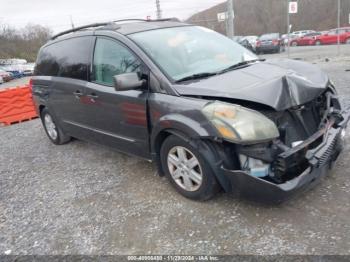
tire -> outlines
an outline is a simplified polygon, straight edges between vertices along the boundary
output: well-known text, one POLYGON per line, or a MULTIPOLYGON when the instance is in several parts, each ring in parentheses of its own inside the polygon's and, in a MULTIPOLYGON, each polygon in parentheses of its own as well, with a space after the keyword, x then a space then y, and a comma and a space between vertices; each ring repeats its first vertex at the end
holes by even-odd
POLYGON ((40 115, 42 123, 44 127, 46 133, 51 142, 56 145, 60 145, 68 143, 71 139, 71 137, 64 134, 64 133, 61 127, 59 126, 50 113, 47 108, 44 108, 41 113, 40 115))
POLYGON ((293 41, 291 44, 291 46, 295 47, 299 45, 298 44, 296 41, 293 41))
POLYGON ((215 154, 211 148, 205 143, 201 141, 196 141, 196 144, 190 143, 179 137, 171 134, 162 144, 160 152, 160 158, 163 171, 171 183, 180 194, 190 199, 203 201, 212 198, 219 192, 221 188, 217 181, 210 163, 214 163, 211 160, 215 159, 215 154), (201 150, 204 154, 199 151, 199 147, 201 150))
POLYGON ((315 41, 315 45, 318 46, 322 45, 322 42, 320 40, 316 40, 318 41, 315 41))
POLYGON ((350 38, 348 38, 347 40, 346 38, 345 44, 350 44, 350 38))

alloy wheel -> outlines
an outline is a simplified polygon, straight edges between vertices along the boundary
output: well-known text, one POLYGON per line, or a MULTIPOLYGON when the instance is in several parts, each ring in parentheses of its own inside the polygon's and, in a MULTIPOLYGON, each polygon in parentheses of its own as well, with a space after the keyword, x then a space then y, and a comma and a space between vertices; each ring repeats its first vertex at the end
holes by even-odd
POLYGON ((172 178, 176 183, 179 186, 183 189, 187 191, 195 191, 199 189, 202 183, 203 177, 202 169, 200 165, 199 161, 196 157, 191 151, 184 147, 180 146, 175 146, 168 152, 167 161, 168 166, 170 174, 172 178))
POLYGON ((47 113, 44 117, 45 126, 48 134, 52 140, 56 140, 58 136, 56 125, 54 123, 51 116, 48 114, 47 113))

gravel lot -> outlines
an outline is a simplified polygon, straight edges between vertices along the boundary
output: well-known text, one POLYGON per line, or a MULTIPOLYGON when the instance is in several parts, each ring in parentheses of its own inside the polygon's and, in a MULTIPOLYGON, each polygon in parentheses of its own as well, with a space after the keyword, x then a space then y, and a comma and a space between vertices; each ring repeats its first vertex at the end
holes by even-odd
MULTIPOLYGON (((186 254, 350 254, 350 182, 349 178, 350 162, 350 149, 348 145, 333 170, 317 187, 280 206, 263 206, 225 194, 221 194, 209 202, 196 202, 188 200, 176 193, 166 179, 158 176, 155 167, 151 163, 113 151, 104 147, 77 140, 63 146, 53 146, 46 137, 39 120, 33 121, 2 128, 0 130, 0 253, 23 254, 186 254)), ((330 62, 325 62, 323 58, 333 56, 333 48, 318 47, 322 57, 318 57, 316 47, 308 48, 297 47, 292 54, 301 56, 316 63, 332 77, 342 97, 346 102, 350 97, 350 72, 344 70, 350 69, 350 57, 330 58, 330 62)), ((265 55, 275 57, 279 55, 265 55)))

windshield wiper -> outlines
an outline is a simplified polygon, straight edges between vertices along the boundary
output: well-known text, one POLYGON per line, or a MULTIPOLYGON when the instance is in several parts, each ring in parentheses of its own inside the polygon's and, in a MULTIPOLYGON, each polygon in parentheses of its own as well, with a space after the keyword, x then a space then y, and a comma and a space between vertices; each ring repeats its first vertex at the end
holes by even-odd
POLYGON ((203 73, 199 73, 188 76, 187 76, 176 81, 176 83, 178 83, 186 81, 199 79, 206 78, 212 76, 217 75, 217 73, 212 73, 207 72, 203 73))
POLYGON ((255 59, 253 60, 249 60, 240 62, 236 64, 232 65, 225 69, 224 69, 217 73, 218 74, 226 73, 227 72, 232 70, 239 69, 253 63, 261 61, 265 61, 265 59, 255 59))

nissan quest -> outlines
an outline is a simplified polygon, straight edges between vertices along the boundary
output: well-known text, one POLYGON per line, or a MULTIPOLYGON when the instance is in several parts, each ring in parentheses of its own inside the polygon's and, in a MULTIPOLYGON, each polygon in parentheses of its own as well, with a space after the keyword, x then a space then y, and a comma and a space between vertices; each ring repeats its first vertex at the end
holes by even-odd
POLYGON ((339 99, 334 85, 327 75, 315 66, 301 61, 282 59, 263 60, 227 37, 206 28, 182 23, 173 19, 157 20, 127 20, 87 25, 63 32, 55 36, 40 49, 31 85, 35 105, 49 139, 56 145, 64 144, 75 138, 108 146, 122 152, 152 161, 158 166, 160 176, 166 176, 177 191, 187 198, 198 200, 210 199, 221 190, 259 201, 279 203, 309 188, 327 174, 342 150, 350 111, 343 107, 339 99))

